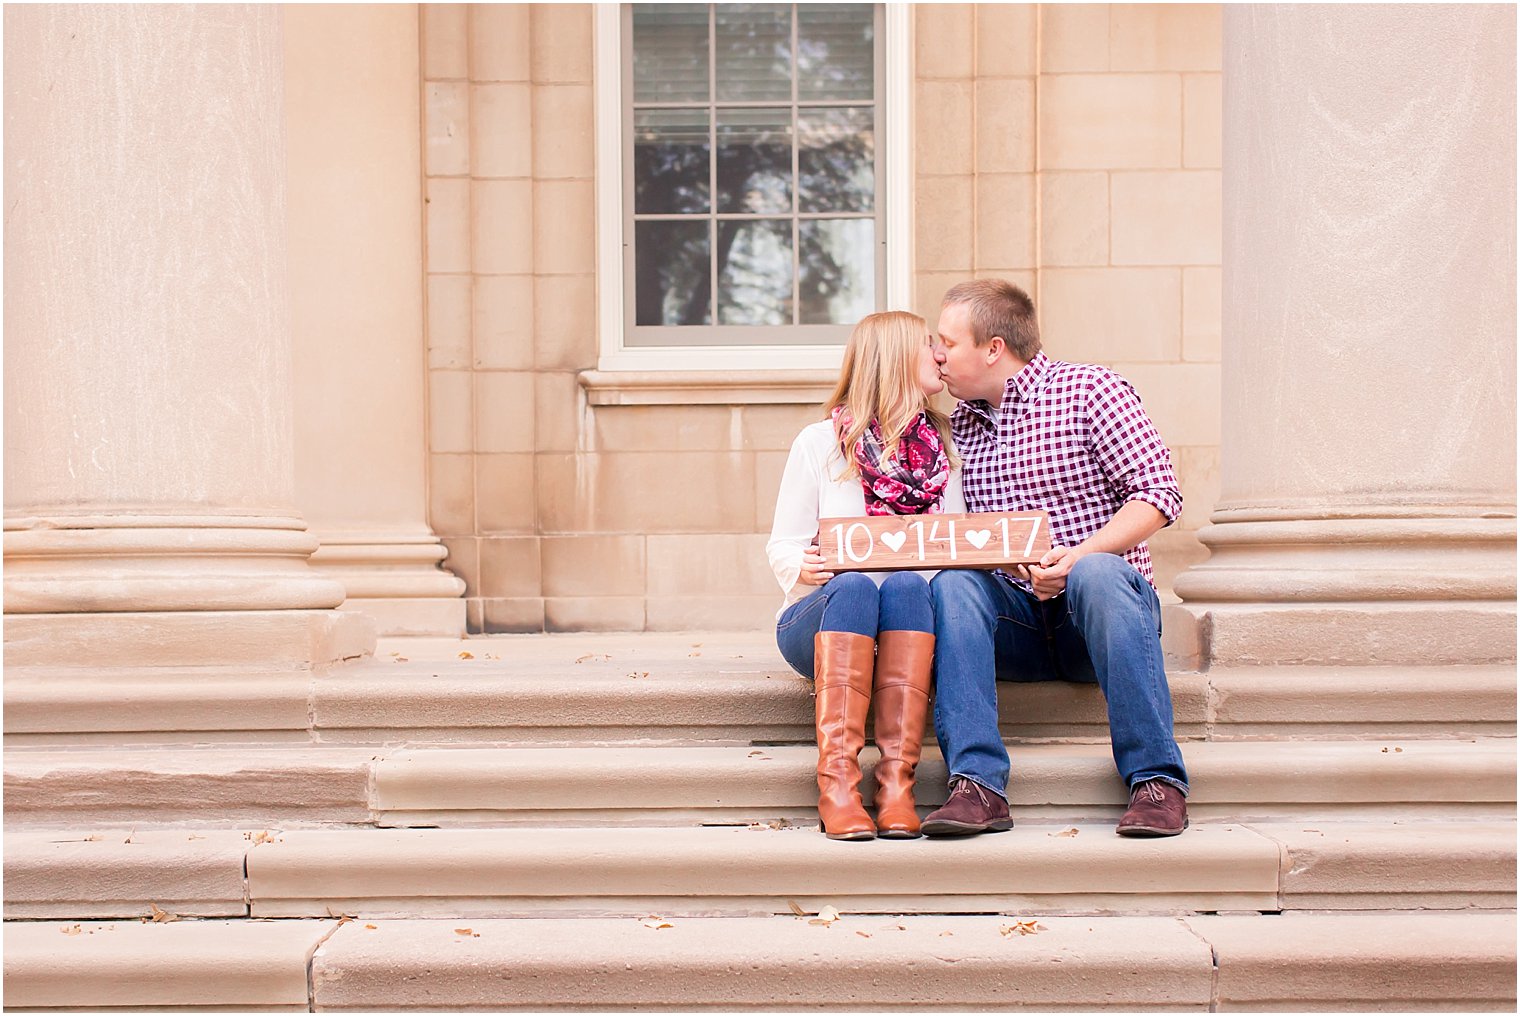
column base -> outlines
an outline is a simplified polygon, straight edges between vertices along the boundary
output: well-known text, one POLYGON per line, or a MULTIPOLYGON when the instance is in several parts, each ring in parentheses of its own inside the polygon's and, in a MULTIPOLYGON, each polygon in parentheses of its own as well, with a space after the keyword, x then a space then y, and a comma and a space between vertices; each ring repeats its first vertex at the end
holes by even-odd
POLYGON ((1171 667, 1200 671, 1223 666, 1297 665, 1391 665, 1510 664, 1516 659, 1516 604, 1512 601, 1400 601, 1390 602, 1252 603, 1185 603, 1163 607, 1163 645, 1171 667))
POLYGON ((366 615, 375 625, 378 636, 436 636, 463 637, 466 633, 466 601, 462 598, 448 599, 426 598, 380 598, 350 597, 337 609, 366 615))
POLYGON ((375 624, 362 614, 332 610, 291 610, 13 615, 5 617, 5 733, 8 741, 110 740, 115 742, 180 740, 309 739, 312 682, 321 672, 374 654, 375 624))
POLYGON ((429 530, 421 533, 347 533, 317 532, 322 544, 309 561, 318 572, 342 583, 348 595, 340 609, 367 614, 376 624, 378 635, 430 635, 460 637, 465 633, 465 581, 440 567, 448 550, 429 530))

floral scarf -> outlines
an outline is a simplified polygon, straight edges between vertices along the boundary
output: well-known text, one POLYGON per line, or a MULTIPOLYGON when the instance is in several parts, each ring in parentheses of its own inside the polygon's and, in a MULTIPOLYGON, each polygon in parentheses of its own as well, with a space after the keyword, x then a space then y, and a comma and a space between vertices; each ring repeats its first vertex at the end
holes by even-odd
MULTIPOLYGON (((878 421, 872 420, 854 450, 854 459, 859 468, 866 501, 866 511, 869 516, 935 514, 943 511, 941 499, 950 475, 949 457, 939 434, 925 413, 921 413, 907 427, 894 453, 889 457, 884 455, 884 440, 878 421)), ((832 410, 836 434, 843 435, 850 427, 852 419, 846 407, 840 406, 832 410)))

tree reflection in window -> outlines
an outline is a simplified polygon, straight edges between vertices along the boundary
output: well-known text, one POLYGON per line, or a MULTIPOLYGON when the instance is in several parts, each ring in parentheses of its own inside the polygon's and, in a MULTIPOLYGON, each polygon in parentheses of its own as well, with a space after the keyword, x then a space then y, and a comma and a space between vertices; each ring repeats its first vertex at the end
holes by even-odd
POLYGON ((636 4, 632 6, 634 65, 632 161, 634 324, 641 326, 849 324, 877 307, 877 213, 875 8, 858 4, 636 4))

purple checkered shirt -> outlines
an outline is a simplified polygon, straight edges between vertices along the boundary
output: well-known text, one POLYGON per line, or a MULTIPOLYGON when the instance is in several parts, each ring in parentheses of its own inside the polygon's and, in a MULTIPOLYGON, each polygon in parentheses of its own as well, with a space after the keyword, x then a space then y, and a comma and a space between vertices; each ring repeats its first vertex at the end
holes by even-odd
MULTIPOLYGON (((1102 366, 1054 361, 1041 352, 1007 383, 995 432, 989 405, 981 400, 962 402, 952 415, 952 432, 963 463, 963 488, 969 512, 1045 510, 1049 513, 1053 545, 1075 546, 1101 529, 1128 500, 1150 503, 1173 523, 1182 510, 1182 498, 1167 448, 1128 380, 1102 366)), ((1147 545, 1143 542, 1122 556, 1154 585, 1153 569, 1147 545)), ((1027 590, 1027 583, 1005 576, 1027 590)))

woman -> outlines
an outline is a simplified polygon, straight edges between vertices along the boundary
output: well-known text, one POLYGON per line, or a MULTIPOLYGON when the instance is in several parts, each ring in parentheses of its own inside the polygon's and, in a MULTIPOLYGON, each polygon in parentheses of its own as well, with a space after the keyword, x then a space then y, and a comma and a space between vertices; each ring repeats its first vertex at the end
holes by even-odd
POLYGON ((912 788, 924 732, 934 641, 934 619, 926 572, 830 573, 817 545, 820 518, 965 511, 947 418, 929 406, 928 399, 944 389, 925 320, 908 312, 882 312, 860 320, 847 342, 840 382, 824 407, 826 418, 803 429, 794 442, 782 477, 767 554, 786 598, 776 624, 778 645, 789 666, 815 681, 820 819, 831 839, 912 838, 920 835, 912 788), (873 824, 860 799, 858 758, 874 690, 875 736, 882 757, 877 766, 877 818, 873 824))

